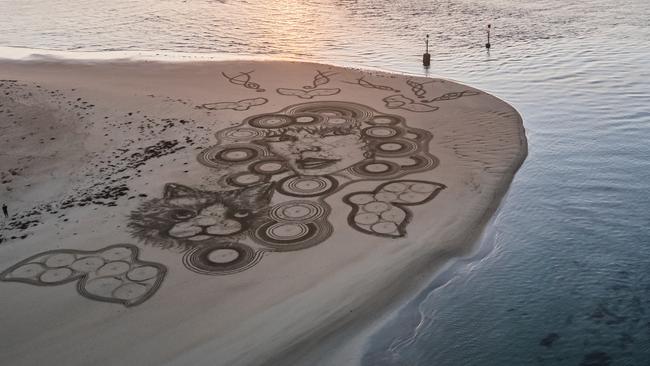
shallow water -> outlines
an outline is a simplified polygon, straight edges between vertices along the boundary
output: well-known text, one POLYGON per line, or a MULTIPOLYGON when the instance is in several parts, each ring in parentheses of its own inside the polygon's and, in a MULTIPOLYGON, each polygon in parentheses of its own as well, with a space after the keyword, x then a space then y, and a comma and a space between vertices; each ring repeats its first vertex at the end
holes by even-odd
POLYGON ((610 1, 588 0, 569 5, 562 0, 464 0, 430 1, 316 0, 254 1, 160 0, 0 0, 0 46, 67 51, 127 51, 151 54, 194 53, 186 58, 215 54, 260 55, 381 68, 417 74, 428 74, 420 65, 424 34, 431 33, 432 73, 466 82, 508 100, 522 113, 529 140, 529 155, 514 181, 490 232, 487 252, 470 261, 461 262, 442 280, 435 278, 427 289, 395 315, 394 320, 373 336, 363 362, 368 365, 647 365, 650 359, 650 187, 650 71, 650 4, 645 0, 610 1), (491 53, 484 51, 486 23, 494 25, 491 53))

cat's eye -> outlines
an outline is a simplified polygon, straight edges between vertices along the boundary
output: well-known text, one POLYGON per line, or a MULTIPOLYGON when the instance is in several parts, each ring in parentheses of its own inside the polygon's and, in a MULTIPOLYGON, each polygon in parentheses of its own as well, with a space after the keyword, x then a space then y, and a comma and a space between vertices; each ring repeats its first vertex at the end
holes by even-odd
POLYGON ((193 210, 185 209, 178 209, 172 212, 172 214, 175 219, 182 220, 188 219, 196 216, 196 214, 193 210))
POLYGON ((297 137, 289 135, 280 135, 278 136, 270 136, 266 138, 265 137, 265 142, 275 142, 292 141, 296 141, 297 139, 297 137))
POLYGON ((297 141, 298 139, 297 137, 290 135, 283 135, 280 137, 280 141, 297 141))
POLYGON ((239 210, 234 213, 234 216, 238 218, 243 218, 248 216, 249 214, 249 212, 244 210, 239 210))

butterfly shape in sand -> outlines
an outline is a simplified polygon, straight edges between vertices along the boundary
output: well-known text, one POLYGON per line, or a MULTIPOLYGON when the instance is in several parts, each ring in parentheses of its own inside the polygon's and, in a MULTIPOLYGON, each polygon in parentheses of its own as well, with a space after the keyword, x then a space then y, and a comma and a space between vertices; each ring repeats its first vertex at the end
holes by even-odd
POLYGON ((405 95, 394 95, 383 98, 386 107, 390 109, 402 109, 413 112, 431 112, 435 111, 440 108, 438 107, 416 102, 412 99, 404 96, 405 95))
POLYGON ((224 102, 206 103, 196 107, 200 109, 217 110, 224 110, 229 109, 237 111, 244 111, 248 110, 252 107, 262 105, 267 103, 269 99, 263 98, 254 98, 250 99, 244 99, 239 101, 231 102, 224 102))
POLYGON ((128 307, 140 304, 152 296, 157 290, 163 281, 167 268, 160 263, 146 262, 138 259, 138 248, 130 244, 116 244, 94 251, 70 250, 66 249, 47 251, 28 258, 16 264, 0 273, 0 281, 15 282, 21 282, 39 286, 54 286, 77 281, 77 291, 84 297, 98 301, 120 303, 128 307))
POLYGON ((317 70, 311 85, 305 85, 302 89, 284 88, 278 88, 277 91, 279 95, 294 96, 303 99, 311 99, 314 97, 335 95, 341 92, 341 88, 317 88, 320 86, 327 84, 332 80, 329 78, 337 73, 331 72, 325 72, 317 70))
POLYGON ((379 185, 375 190, 364 192, 355 192, 345 196, 342 200, 353 208, 348 217, 348 222, 350 226, 359 231, 368 234, 382 237, 395 238, 404 237, 406 233, 406 227, 413 215, 405 206, 421 205, 431 200, 442 190, 446 188, 444 184, 415 180, 396 180, 379 185))
POLYGON ((314 97, 325 96, 329 96, 334 95, 340 93, 341 89, 337 88, 327 88, 304 90, 300 89, 278 88, 277 90, 278 94, 282 95, 291 96, 295 96, 302 99, 311 99, 314 97))

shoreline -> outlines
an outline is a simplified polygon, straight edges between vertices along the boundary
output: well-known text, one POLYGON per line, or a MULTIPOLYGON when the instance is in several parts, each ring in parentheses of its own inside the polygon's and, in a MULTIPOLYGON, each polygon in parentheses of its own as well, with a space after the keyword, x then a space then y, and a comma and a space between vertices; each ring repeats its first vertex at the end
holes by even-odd
POLYGON ((368 313, 365 319, 350 320, 347 324, 340 325, 328 334, 323 335, 321 339, 312 339, 311 342, 330 342, 328 346, 314 347, 307 347, 307 352, 296 349, 283 354, 262 365, 267 366, 288 364, 329 366, 344 365, 363 365, 362 358, 371 348, 372 336, 389 324, 393 317, 426 291, 428 293, 447 284, 457 270, 456 266, 463 262, 463 265, 478 261, 489 255, 493 248, 489 248, 485 253, 481 253, 484 246, 483 242, 490 238, 489 232, 498 216, 501 206, 507 195, 514 177, 525 161, 528 151, 522 117, 522 143, 523 149, 518 163, 513 164, 512 175, 508 178, 504 176, 504 188, 502 193, 497 195, 485 213, 483 222, 473 229, 466 240, 469 244, 462 248, 459 253, 452 254, 447 258, 439 258, 423 264, 420 270, 411 269, 414 274, 418 274, 423 277, 417 280, 408 280, 410 273, 403 273, 404 283, 409 283, 409 288, 398 293, 397 297, 390 300, 383 308, 379 306, 375 313, 368 313), (443 275, 451 276, 433 287, 427 285, 438 281, 443 275), (355 329, 356 325, 362 329, 355 329))
POLYGON ((364 72, 377 72, 397 74, 406 76, 442 79, 462 84, 461 80, 430 73, 429 69, 425 69, 423 74, 402 70, 356 63, 342 63, 329 60, 322 62, 318 60, 288 55, 269 56, 261 54, 247 54, 217 53, 207 52, 203 53, 158 51, 68 51, 10 46, 0 46, 0 62, 38 62, 61 63, 168 63, 204 63, 227 62, 288 62, 309 63, 317 65, 325 65, 358 70, 364 72))
MULTIPOLYGON (((491 212, 486 212, 487 218, 486 222, 476 230, 476 238, 469 246, 469 252, 452 257, 438 268, 433 268, 428 272, 432 275, 427 279, 423 279, 420 286, 414 289, 410 295, 404 294, 404 301, 399 301, 400 305, 393 308, 385 312, 385 316, 378 323, 370 334, 373 335, 376 331, 381 329, 391 321, 390 316, 393 315, 407 307, 424 293, 430 294, 437 289, 444 286, 453 279, 459 269, 483 259, 491 253, 494 248, 495 234, 491 232, 495 229, 496 221, 502 208, 502 204, 507 198, 510 186, 509 184, 503 195, 495 200, 494 210, 491 212)), ((364 343, 364 353, 370 350, 372 340, 368 337, 364 343)), ((521 163, 519 167, 523 164, 527 155, 524 153, 521 163)), ((519 168, 514 173, 515 175, 519 168)))
MULTIPOLYGON (((425 147, 418 147, 423 157, 430 160, 433 167, 412 174, 403 174, 396 171, 387 177, 394 177, 385 181, 427 179, 430 169, 436 179, 444 185, 444 193, 452 191, 459 195, 469 194, 465 190, 458 190, 448 182, 465 184, 469 191, 476 192, 471 194, 471 198, 466 198, 469 205, 483 212, 468 219, 462 215, 469 215, 468 211, 459 211, 460 216, 443 217, 430 228, 421 225, 425 222, 417 219, 418 205, 412 207, 416 214, 411 222, 407 221, 409 235, 404 243, 416 248, 395 250, 390 244, 382 244, 382 248, 374 247, 373 254, 360 248, 325 248, 326 242, 313 247, 315 249, 286 252, 288 258, 292 255, 300 256, 300 260, 311 264, 307 266, 323 266, 320 272, 332 274, 324 279, 313 273, 302 272, 311 278, 306 282, 301 280, 288 286, 302 289, 281 289, 281 285, 271 286, 270 291, 283 291, 288 296, 284 299, 262 292, 264 296, 256 295, 253 289, 269 291, 259 286, 260 281, 264 282, 259 272, 256 275, 250 273, 257 271, 257 268, 229 277, 245 278, 242 282, 233 279, 228 285, 216 281, 214 277, 204 277, 206 283, 197 283, 201 278, 194 278, 183 274, 175 280, 169 280, 170 276, 184 269, 175 267, 174 254, 140 245, 138 247, 143 250, 142 255, 144 260, 156 259, 173 269, 169 271, 168 280, 176 283, 176 286, 194 282, 196 289, 182 289, 187 296, 200 289, 214 288, 237 289, 240 298, 248 301, 259 301, 261 296, 267 304, 262 312, 254 311, 255 307, 243 306, 238 316, 246 321, 230 322, 231 325, 240 326, 233 334, 225 334, 201 327, 192 342, 187 342, 165 351, 166 355, 156 355, 156 359, 160 362, 191 362, 199 365, 208 362, 211 352, 230 358, 224 360, 224 364, 258 364, 261 360, 274 360, 267 364, 273 364, 274 361, 288 362, 288 359, 302 362, 305 350, 337 330, 340 336, 342 324, 350 318, 367 319, 367 323, 377 318, 379 314, 386 314, 391 303, 395 306, 397 294, 401 301, 421 287, 423 282, 431 278, 423 276, 422 268, 431 267, 432 261, 445 262, 440 267, 451 260, 472 250, 475 240, 478 239, 504 196, 516 172, 524 160, 527 152, 526 138, 520 114, 512 107, 493 96, 478 90, 482 104, 475 104, 474 101, 463 104, 471 98, 479 98, 476 95, 463 98, 462 92, 457 99, 440 99, 439 104, 444 112, 433 110, 432 103, 401 104, 411 109, 397 110, 391 108, 399 104, 392 101, 396 98, 386 100, 386 89, 365 87, 351 91, 347 98, 341 98, 338 94, 347 91, 346 83, 360 75, 362 79, 366 77, 375 83, 371 85, 381 85, 403 95, 408 92, 408 87, 403 85, 407 79, 415 80, 426 93, 440 95, 445 93, 458 93, 462 90, 458 88, 468 88, 467 90, 477 90, 449 80, 437 79, 443 82, 425 85, 441 85, 439 90, 433 90, 423 84, 431 79, 417 78, 369 70, 362 71, 315 63, 272 61, 271 62, 236 61, 236 62, 198 62, 192 64, 177 65, 176 63, 146 62, 102 63, 84 66, 74 62, 62 64, 58 62, 30 61, 29 63, 1 62, 11 69, 4 68, 0 75, 3 79, 19 75, 21 83, 40 83, 51 93, 77 83, 90 97, 87 103, 99 106, 97 108, 106 108, 92 99, 108 98, 103 103, 109 106, 104 111, 108 120, 129 119, 130 115, 125 112, 140 106, 144 114, 147 107, 150 111, 147 114, 164 115, 173 114, 181 110, 192 117, 187 124, 192 127, 212 127, 215 122, 207 123, 205 120, 218 119, 235 123, 245 117, 266 111, 266 113, 274 112, 293 102, 293 106, 303 105, 314 100, 349 100, 348 98, 354 96, 354 102, 370 104, 372 110, 380 112, 367 112, 367 113, 386 113, 406 116, 409 127, 400 127, 406 130, 416 125, 419 128, 427 128, 421 120, 422 114, 435 113, 436 119, 438 115, 460 118, 466 112, 462 106, 469 106, 474 112, 469 114, 478 121, 475 129, 484 128, 486 125, 510 122, 517 130, 507 131, 518 136, 517 145, 506 153, 500 149, 504 146, 489 145, 494 142, 486 141, 484 150, 475 151, 471 148, 478 141, 482 143, 480 134, 471 136, 458 135, 454 130, 463 126, 455 126, 443 120, 433 133, 433 141, 425 147), (253 112, 247 110, 255 105, 232 106, 243 110, 206 110, 208 107, 194 108, 194 106, 223 106, 221 100, 202 104, 197 99, 206 98, 205 93, 215 94, 210 96, 213 99, 229 97, 233 94, 267 100, 269 105, 253 112), (237 75, 235 70, 256 66, 255 76, 261 75, 259 79, 232 78, 230 84, 223 84, 226 81, 219 78, 216 71, 222 71, 227 77, 237 75), (280 95, 270 96, 265 85, 279 85, 284 80, 273 73, 282 74, 287 80, 293 80, 293 84, 302 86, 288 91, 280 87, 277 90, 280 95), (146 81, 146 90, 162 90, 161 94, 166 95, 162 102, 156 101, 146 106, 141 101, 147 99, 141 83, 137 81, 146 81), (223 83, 215 90, 201 80, 207 68, 213 71, 210 75, 216 75, 215 82, 223 83), (182 78, 173 80, 173 87, 169 87, 169 81, 160 79, 161 75, 186 75, 188 82, 182 78), (131 102, 119 93, 131 92, 134 85, 139 85, 141 89, 132 96, 139 99, 131 102), (329 89, 323 93, 333 93, 338 88, 334 97, 304 94, 316 89, 329 89), (478 164, 470 159, 477 159, 485 162, 487 170, 478 173, 473 167, 478 164), (500 166, 501 161, 496 156, 503 153, 509 157, 507 167, 500 166), (274 329, 289 329, 282 340, 273 338, 278 334, 274 329), (350 256, 343 265, 335 261, 337 255, 350 256), (447 161, 460 162, 461 172, 454 167, 449 167, 447 161), (100 91, 94 85, 98 80, 109 85, 100 91), (79 80, 69 80, 61 76, 65 74, 79 75, 79 80), (441 243, 435 249, 428 248, 426 242, 437 241, 441 243), (481 108, 489 105, 495 112, 484 115, 481 108), (304 307, 313 306, 322 310, 330 309, 325 314, 304 307), (429 151, 441 162, 438 167, 434 159, 428 157, 429 151), (255 355, 247 341, 258 345, 255 355), (374 98, 384 97, 385 105, 376 102, 374 98), (386 271, 395 265, 401 266, 401 270, 386 271), (445 108, 454 106, 461 101, 460 107, 446 111, 445 108), (474 223, 467 232, 467 225, 460 225, 468 221, 474 223), (440 229, 442 233, 436 237, 431 230, 440 229), (318 250, 317 258, 307 252, 318 250), (343 75, 346 79, 334 79, 333 75, 338 74, 339 78, 343 75), (462 143, 459 146, 453 138, 455 135, 462 143), (49 71, 55 70, 62 75, 52 75, 49 71), (459 227, 454 230, 446 228, 448 222, 452 227, 459 227), (104 68, 109 70, 89 70, 89 68, 104 68), (341 289, 346 289, 348 296, 341 294, 341 289), (372 310, 358 312, 366 306, 372 310), (442 133, 447 139, 439 139, 438 135, 442 133), (306 96, 302 101, 301 97, 295 98, 296 94, 306 96), (331 261, 331 264, 322 265, 322 261, 331 261), (391 283, 388 291, 384 283, 391 283), (32 75, 31 72, 40 72, 41 75, 32 75), (307 340, 297 341, 299 338, 308 337, 307 340), (500 178, 493 182, 493 175, 500 178), (313 76, 313 81, 304 80, 313 76), (294 319, 303 319, 295 324, 294 319), (113 84, 113 78, 120 81, 113 84), (413 277, 420 277, 419 280, 413 280, 413 277), (341 304, 340 300, 349 301, 341 304), (295 352, 296 347, 302 350, 295 352), (182 348, 184 353, 178 353, 182 348), (30 72, 28 77, 25 70, 30 72), (373 280, 372 275, 378 276, 373 280)), ((3 250, 2 270, 22 258, 49 248, 42 239, 49 236, 47 230, 36 233, 29 237, 38 239, 27 239, 32 241, 30 245, 22 245, 21 248, 11 248, 12 241, 0 244, 0 250, 3 250)), ((340 176, 337 184, 341 187, 322 200, 326 207, 331 206, 331 212, 348 212, 347 206, 338 204, 344 193, 354 196, 359 194, 345 190, 346 186, 372 183, 366 190, 382 188, 376 185, 384 181, 373 177, 370 181, 360 180, 358 183, 351 176, 340 176)), ((98 133, 104 123, 97 113, 66 110, 67 117, 87 117, 87 122, 72 122, 73 129, 87 123, 90 131, 84 132, 86 137, 103 142, 110 147, 97 149, 96 153, 111 150, 116 142, 103 140, 98 133)), ((263 255, 265 258, 255 267, 262 267, 276 258, 276 266, 265 266, 267 273, 270 278, 286 278, 291 272, 278 269, 277 264, 301 271, 308 269, 295 264, 295 261, 287 259, 279 261, 280 256, 269 252, 263 255)), ((155 179, 183 179, 190 183, 183 183, 204 186, 208 183, 213 186, 218 183, 210 177, 212 173, 203 173, 203 177, 186 177, 178 169, 162 174, 155 179)), ((201 324, 201 320, 184 316, 166 325, 158 324, 159 331, 169 330, 173 323, 177 329, 184 329, 183 334, 190 332, 201 324)), ((238 304, 228 300, 224 304, 211 304, 208 298, 190 301, 190 308, 203 309, 214 315, 219 314, 220 310, 238 304)), ((137 167, 148 167, 155 162, 163 165, 175 166, 177 152, 166 152, 168 154, 155 156, 151 163, 145 161, 137 167)), ((39 288, 30 288, 23 284, 12 285, 11 290, 28 298, 38 299, 39 288)), ((147 177, 134 180, 127 178, 126 183, 131 188, 138 187, 151 196, 155 191, 144 187, 150 183, 158 184, 147 177)), ((431 200, 432 204, 443 202, 442 207, 447 210, 459 210, 453 205, 454 199, 431 195, 421 198, 420 201, 431 200)), ((165 288, 165 283, 150 301, 161 298, 158 308, 164 305, 176 308, 173 299, 159 293, 165 288)), ((63 233, 67 243, 62 247, 89 250, 76 239, 63 233)), ((192 137, 196 141, 201 139, 196 149, 204 148, 214 143, 214 137, 197 135, 192 137)), ((101 233, 82 233, 81 237, 96 239, 112 235, 112 229, 98 229, 101 233)), ((90 307, 98 304, 80 300, 72 291, 67 291, 65 302, 76 301, 90 307)), ((60 92, 59 105, 73 105, 75 100, 65 95, 70 92, 60 92)), ((121 211, 134 209, 134 204, 127 204, 118 199, 114 203, 121 211)), ((153 316, 154 320, 166 312, 160 309, 147 314, 139 313, 140 317, 153 316)), ((83 166, 88 161, 87 153, 79 155, 77 163, 83 166)), ((99 209, 106 212, 104 218, 115 216, 111 211, 114 206, 99 209)), ((206 170, 194 161, 189 168, 201 172, 206 170)), ((189 148, 180 153, 182 159, 191 159, 189 148)), ((167 132, 161 131, 155 136, 172 136, 179 131, 167 132)), ((111 357, 107 353, 97 360, 110 363, 111 357)), ((34 85, 26 85, 22 90, 36 93, 34 85)), ((335 242, 358 233, 343 234, 339 239, 328 239, 335 242)), ((332 225, 338 231, 343 221, 337 220, 332 225)), ((145 361, 144 356, 131 355, 131 359, 145 361)), ((108 219, 124 225, 122 218, 108 219)), ((160 338, 164 342, 170 342, 169 335, 160 338)), ((13 357, 20 359, 25 356, 14 352, 13 357)), ((213 135, 216 129, 212 128, 206 135, 213 135)), ((278 145, 276 154, 280 154, 283 148, 278 145)), ((121 316, 114 314, 116 320, 125 320, 121 316)), ((225 319, 221 324, 222 327, 230 323, 225 319)), ((81 304, 76 304, 80 311, 85 308, 81 304)), ((84 216, 84 209, 79 209, 79 215, 84 216)), ((321 228, 331 224, 320 222, 321 228)), ((64 231, 67 224, 60 224, 64 231)), ((56 293, 57 287, 52 288, 52 293, 56 293)), ((353 327, 353 324, 344 324, 343 326, 353 327)), ((125 131, 122 138, 130 135, 125 131)), ((135 240, 119 235, 132 242, 135 240)), ((112 309, 105 305, 100 306, 106 309, 112 309)), ((74 363, 74 358, 65 361, 74 363)), ((467 130, 467 133, 474 133, 474 130, 467 130)), ((91 168, 90 174, 97 174, 91 168)), ((321 347, 320 351, 330 353, 321 347)), ((74 357, 68 354, 61 357, 74 357)), ((179 126, 170 127, 172 131, 179 126)), ((7 315, 9 309, 3 310, 7 315)), ((220 128, 226 125, 221 122, 220 128)), ((356 156, 353 151, 349 155, 356 156)), ((0 286, 8 286, 2 282, 0 286)), ((366 246, 368 243, 358 243, 366 246)), ((174 283, 167 285, 173 287, 174 283)))

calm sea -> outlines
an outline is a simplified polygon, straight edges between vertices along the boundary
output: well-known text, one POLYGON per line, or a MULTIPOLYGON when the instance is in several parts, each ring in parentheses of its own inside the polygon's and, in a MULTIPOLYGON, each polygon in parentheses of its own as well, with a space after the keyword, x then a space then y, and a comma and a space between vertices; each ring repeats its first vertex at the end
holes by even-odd
MULTIPOLYGON (((650 2, 646 0, 409 0, 221 0, 0 0, 0 46, 61 51, 128 52, 132 55, 171 55, 183 59, 255 55, 300 59, 385 69, 425 75, 420 63, 425 33, 431 36, 432 67, 429 73, 459 80, 488 91, 512 103, 522 113, 529 138, 529 156, 517 176, 478 254, 460 261, 393 316, 393 320, 373 336, 363 360, 365 365, 479 366, 540 365, 650 365, 650 2), (488 54, 484 47, 486 24, 493 24, 492 50, 488 54)), ((1 48, 0 57, 18 49, 1 48)))

